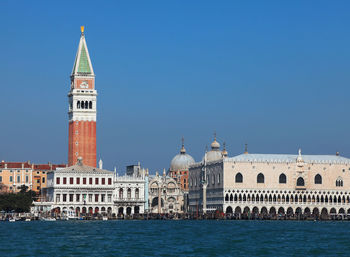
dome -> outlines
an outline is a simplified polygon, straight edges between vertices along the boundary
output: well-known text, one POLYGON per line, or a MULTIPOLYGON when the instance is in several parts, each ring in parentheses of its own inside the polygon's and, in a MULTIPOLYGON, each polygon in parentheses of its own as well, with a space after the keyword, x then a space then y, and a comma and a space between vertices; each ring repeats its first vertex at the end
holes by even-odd
POLYGON ((210 151, 206 153, 208 154, 207 155, 206 160, 207 162, 214 161, 222 159, 223 155, 222 157, 222 152, 220 151, 210 151))
MULTIPOLYGON (((216 138, 216 134, 214 134, 214 140, 211 144, 211 149, 210 151, 206 153, 206 160, 207 162, 219 160, 223 158, 223 154, 220 150, 220 146, 219 142, 217 142, 216 138)), ((202 160, 203 162, 205 157, 205 155, 202 160)))
POLYGON ((218 150, 220 148, 220 144, 216 141, 216 137, 215 136, 214 140, 211 145, 211 149, 214 150, 218 150))
POLYGON ((179 154, 176 155, 172 160, 170 164, 170 171, 188 170, 190 165, 196 162, 195 161, 193 158, 193 157, 186 153, 186 151, 184 147, 184 144, 182 144, 182 147, 179 154))

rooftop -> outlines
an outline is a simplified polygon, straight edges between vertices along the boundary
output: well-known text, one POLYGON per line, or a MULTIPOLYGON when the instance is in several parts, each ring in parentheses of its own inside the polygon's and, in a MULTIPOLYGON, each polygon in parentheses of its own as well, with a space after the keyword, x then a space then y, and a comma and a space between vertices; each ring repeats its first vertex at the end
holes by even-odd
MULTIPOLYGON (((234 157, 226 158, 225 161, 234 162, 262 162, 283 163, 295 163, 299 155, 287 154, 242 154, 234 157)), ((309 163, 330 164, 350 164, 350 159, 341 156, 333 155, 301 155, 302 159, 305 163, 309 163)))

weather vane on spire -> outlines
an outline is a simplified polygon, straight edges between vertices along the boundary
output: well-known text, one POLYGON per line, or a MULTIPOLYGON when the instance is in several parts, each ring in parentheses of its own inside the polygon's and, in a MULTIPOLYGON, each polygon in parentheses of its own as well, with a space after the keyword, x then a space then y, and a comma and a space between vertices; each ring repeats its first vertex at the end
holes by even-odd
POLYGON ((81 26, 81 33, 84 34, 84 26, 81 26))

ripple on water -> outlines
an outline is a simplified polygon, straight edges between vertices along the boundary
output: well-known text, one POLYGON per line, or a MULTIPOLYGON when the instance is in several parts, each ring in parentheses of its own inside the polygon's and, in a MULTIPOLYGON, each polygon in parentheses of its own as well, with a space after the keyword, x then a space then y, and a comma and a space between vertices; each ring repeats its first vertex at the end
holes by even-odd
POLYGON ((350 251, 350 244, 348 238, 348 232, 350 228, 350 222, 307 222, 285 221, 106 221, 44 222, 36 221, 34 222, 17 222, 13 223, 5 222, 0 222, 0 250, 1 256, 137 256, 269 256, 273 255, 294 256, 304 255, 309 256, 347 256, 350 251))

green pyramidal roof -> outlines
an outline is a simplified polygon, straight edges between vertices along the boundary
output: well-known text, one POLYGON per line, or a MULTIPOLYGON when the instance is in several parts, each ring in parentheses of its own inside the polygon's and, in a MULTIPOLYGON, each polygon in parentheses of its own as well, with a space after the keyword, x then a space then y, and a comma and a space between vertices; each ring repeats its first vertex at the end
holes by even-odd
POLYGON ((83 43, 81 50, 79 63, 77 72, 80 73, 91 73, 90 64, 89 65, 88 55, 85 48, 85 44, 83 43))
POLYGON ((84 35, 82 33, 81 38, 79 44, 78 50, 74 64, 72 74, 89 74, 93 75, 93 70, 91 66, 91 63, 88 51, 86 45, 86 43, 84 35))

